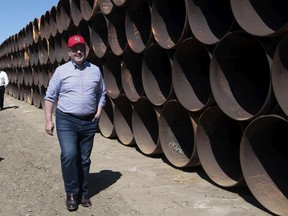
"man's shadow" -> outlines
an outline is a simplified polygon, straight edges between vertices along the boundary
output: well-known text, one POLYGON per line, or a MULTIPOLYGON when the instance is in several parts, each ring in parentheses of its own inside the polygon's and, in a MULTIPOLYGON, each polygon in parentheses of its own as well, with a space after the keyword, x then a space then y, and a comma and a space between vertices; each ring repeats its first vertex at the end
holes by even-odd
POLYGON ((4 106, 2 110, 9 109, 14 109, 12 108, 17 109, 20 107, 18 106, 6 106, 5 108, 4 106))
POLYGON ((114 184, 117 180, 121 178, 122 174, 120 172, 116 172, 111 170, 103 170, 97 173, 90 173, 89 176, 89 189, 91 197, 92 197, 100 192, 105 189, 109 187, 114 184))

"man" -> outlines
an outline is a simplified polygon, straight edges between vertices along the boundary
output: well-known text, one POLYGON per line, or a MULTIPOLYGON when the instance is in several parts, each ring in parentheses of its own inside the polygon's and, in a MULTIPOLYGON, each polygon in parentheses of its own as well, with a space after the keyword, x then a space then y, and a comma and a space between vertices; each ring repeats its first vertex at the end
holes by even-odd
POLYGON ((46 94, 44 98, 45 102, 45 129, 47 134, 53 135, 54 124, 52 118, 53 107, 57 101, 56 118, 56 125, 57 135, 61 150, 61 163, 62 173, 66 195, 66 206, 69 211, 77 210, 79 204, 85 207, 89 207, 92 205, 88 190, 88 180, 90 165, 90 155, 92 150, 94 138, 98 125, 102 109, 105 104, 105 95, 106 93, 104 81, 99 68, 95 65, 86 61, 86 44, 84 38, 80 35, 74 35, 68 39, 68 53, 70 57, 70 61, 56 68, 47 88, 46 94))
POLYGON ((6 72, 2 71, 0 71, 0 111, 3 110, 4 104, 4 97, 5 89, 9 82, 8 76, 7 76, 6 72))

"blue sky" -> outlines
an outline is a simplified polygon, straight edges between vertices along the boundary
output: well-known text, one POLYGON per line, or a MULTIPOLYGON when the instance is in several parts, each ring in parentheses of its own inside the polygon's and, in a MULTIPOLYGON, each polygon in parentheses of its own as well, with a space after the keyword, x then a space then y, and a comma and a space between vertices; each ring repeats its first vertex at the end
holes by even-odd
POLYGON ((1 1, 0 12, 0 44, 1 44, 8 38, 13 35, 18 33, 23 28, 37 17, 40 17, 48 11, 54 6, 57 6, 59 0, 5 0, 1 1))

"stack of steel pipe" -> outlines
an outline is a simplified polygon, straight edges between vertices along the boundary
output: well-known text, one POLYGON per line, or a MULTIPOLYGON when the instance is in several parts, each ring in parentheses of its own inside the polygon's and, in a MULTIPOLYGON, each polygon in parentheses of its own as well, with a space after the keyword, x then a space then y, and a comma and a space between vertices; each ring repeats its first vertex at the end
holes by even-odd
POLYGON ((144 155, 166 157, 170 165, 178 168, 202 166, 208 177, 221 188, 248 187, 256 199, 269 211, 278 215, 288 215, 288 175, 285 170, 288 166, 288 148, 286 144, 288 125, 288 86, 288 17, 287 13, 288 5, 287 1, 214 0, 61 0, 57 4, 40 17, 35 18, 16 34, 11 36, 0 45, 0 68, 7 72, 11 81, 6 90, 7 94, 40 108, 44 108, 43 99, 49 80, 57 66, 70 60, 67 54, 67 41, 70 35, 77 33, 83 35, 87 43, 87 59, 100 67, 107 87, 107 102, 99 123, 99 131, 105 137, 118 139, 122 145, 137 147, 144 155))

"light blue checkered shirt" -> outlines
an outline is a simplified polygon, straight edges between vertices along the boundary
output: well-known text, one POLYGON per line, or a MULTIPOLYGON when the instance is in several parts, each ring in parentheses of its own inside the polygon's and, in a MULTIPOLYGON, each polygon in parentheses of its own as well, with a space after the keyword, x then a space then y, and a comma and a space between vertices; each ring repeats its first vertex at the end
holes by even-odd
POLYGON ((70 61, 58 67, 57 67, 54 73, 49 82, 46 93, 44 99, 50 101, 54 103, 58 100, 57 104, 57 108, 63 112, 68 113, 75 115, 82 116, 91 114, 95 113, 98 107, 104 107, 105 103, 105 95, 106 93, 104 81, 100 70, 97 66, 86 61, 84 63, 84 68, 80 69, 71 61, 70 61))

